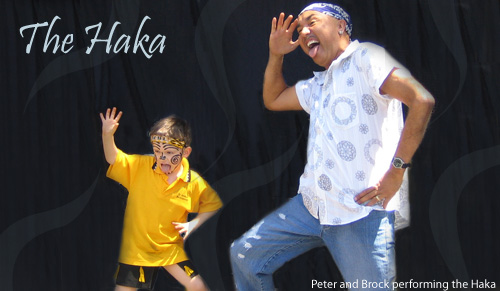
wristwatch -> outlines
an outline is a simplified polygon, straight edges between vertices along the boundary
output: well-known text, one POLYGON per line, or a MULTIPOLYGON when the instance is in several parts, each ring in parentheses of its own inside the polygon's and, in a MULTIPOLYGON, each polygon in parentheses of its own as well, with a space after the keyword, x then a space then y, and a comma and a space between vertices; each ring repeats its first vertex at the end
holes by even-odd
POLYGON ((403 169, 407 168, 411 166, 411 163, 405 163, 404 160, 398 157, 394 157, 392 161, 392 163, 393 167, 403 169))

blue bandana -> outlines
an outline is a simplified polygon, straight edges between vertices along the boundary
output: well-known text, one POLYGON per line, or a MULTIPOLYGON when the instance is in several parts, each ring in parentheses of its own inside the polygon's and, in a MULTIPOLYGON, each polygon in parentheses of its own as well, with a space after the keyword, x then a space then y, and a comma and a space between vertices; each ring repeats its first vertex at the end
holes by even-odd
POLYGON ((344 20, 346 23, 346 31, 351 37, 352 30, 352 26, 351 19, 349 15, 344 9, 339 6, 328 3, 313 3, 302 10, 299 15, 307 11, 313 10, 333 17, 340 20, 344 20))

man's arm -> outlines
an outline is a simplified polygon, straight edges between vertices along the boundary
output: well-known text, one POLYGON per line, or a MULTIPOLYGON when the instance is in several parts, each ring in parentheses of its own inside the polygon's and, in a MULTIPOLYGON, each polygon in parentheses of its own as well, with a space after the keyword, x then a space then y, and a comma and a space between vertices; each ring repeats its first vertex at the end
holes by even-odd
MULTIPOLYGON (((401 157, 406 163, 410 162, 422 140, 430 118, 435 101, 431 94, 413 77, 403 70, 395 69, 391 73, 380 88, 381 94, 387 94, 403 102, 408 108, 408 114, 406 118, 404 127, 395 154, 396 157, 401 157)), ((358 194, 355 198, 358 204, 362 204, 368 202, 368 206, 375 204, 380 200, 384 199, 383 206, 385 208, 391 199, 399 189, 402 182, 405 169, 399 169, 392 166, 390 168, 376 186, 371 187, 358 194)))
POLYGON ((272 23, 271 32, 269 40, 269 58, 264 75, 263 96, 264 104, 267 109, 275 111, 294 110, 300 110, 302 109, 295 91, 295 87, 288 87, 283 76, 282 67, 284 55, 294 50, 298 47, 298 42, 292 40, 293 33, 297 25, 297 20, 292 22, 293 18, 291 15, 285 19, 284 13, 280 13, 279 19, 273 18, 272 23))
POLYGON ((114 135, 119 125, 119 121, 122 115, 121 111, 116 115, 116 108, 110 109, 108 108, 105 116, 100 112, 100 117, 102 121, 102 135, 103 147, 106 160, 110 165, 114 164, 116 157, 118 153, 118 149, 116 146, 114 139, 114 135))

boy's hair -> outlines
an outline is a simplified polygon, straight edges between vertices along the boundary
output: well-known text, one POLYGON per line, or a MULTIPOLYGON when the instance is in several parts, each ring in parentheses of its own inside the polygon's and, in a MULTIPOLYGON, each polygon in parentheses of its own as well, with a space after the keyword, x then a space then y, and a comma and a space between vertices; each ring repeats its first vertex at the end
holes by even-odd
POLYGON ((187 121, 174 115, 170 115, 157 121, 151 128, 149 132, 149 136, 158 135, 167 137, 173 139, 179 140, 184 142, 186 147, 190 146, 192 139, 191 128, 187 121))

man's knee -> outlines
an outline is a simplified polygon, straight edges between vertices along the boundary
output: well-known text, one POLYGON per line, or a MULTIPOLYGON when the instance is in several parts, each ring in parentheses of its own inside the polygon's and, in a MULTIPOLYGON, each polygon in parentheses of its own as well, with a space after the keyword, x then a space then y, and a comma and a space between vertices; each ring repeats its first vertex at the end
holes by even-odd
POLYGON ((249 256, 248 250, 245 246, 245 242, 246 240, 245 236, 243 236, 233 242, 230 248, 230 259, 234 268, 238 268, 240 271, 244 271, 246 273, 251 271, 250 268, 250 262, 247 260, 251 259, 251 255, 249 256))
POLYGON ((241 253, 242 247, 240 242, 242 238, 241 236, 240 238, 236 240, 231 244, 230 249, 230 257, 231 261, 236 262, 237 262, 238 257, 241 257, 242 255, 241 253))

